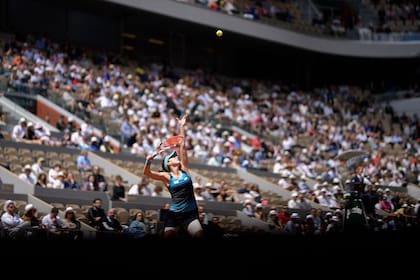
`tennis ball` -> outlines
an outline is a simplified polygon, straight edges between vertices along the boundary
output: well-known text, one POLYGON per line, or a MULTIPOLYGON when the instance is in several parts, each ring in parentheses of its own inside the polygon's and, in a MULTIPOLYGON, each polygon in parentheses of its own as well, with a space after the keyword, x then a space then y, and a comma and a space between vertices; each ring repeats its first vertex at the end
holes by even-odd
POLYGON ((223 35, 223 31, 219 29, 219 30, 216 31, 216 35, 219 37, 221 37, 223 35))

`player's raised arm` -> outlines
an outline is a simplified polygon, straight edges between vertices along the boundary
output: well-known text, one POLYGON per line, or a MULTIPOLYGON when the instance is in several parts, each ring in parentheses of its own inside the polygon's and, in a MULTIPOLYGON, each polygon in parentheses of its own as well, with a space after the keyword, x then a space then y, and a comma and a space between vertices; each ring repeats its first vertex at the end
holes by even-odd
POLYGON ((159 150, 158 152, 153 154, 154 155, 148 155, 145 162, 143 174, 148 177, 152 179, 157 180, 163 182, 166 186, 169 182, 169 179, 167 173, 165 172, 160 172, 152 171, 151 168, 151 164, 155 156, 159 154, 160 152, 159 150))

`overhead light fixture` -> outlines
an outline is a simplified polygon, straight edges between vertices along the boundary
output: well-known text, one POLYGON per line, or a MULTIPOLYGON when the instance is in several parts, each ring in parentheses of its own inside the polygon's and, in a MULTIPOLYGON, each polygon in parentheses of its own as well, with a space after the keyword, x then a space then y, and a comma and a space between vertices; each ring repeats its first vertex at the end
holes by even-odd
POLYGON ((125 38, 134 39, 136 38, 136 35, 135 34, 127 33, 122 33, 121 36, 125 38))
POLYGON ((128 45, 124 45, 123 48, 124 50, 133 51, 135 49, 134 46, 128 45))
POLYGON ((149 38, 148 41, 149 43, 159 45, 163 45, 165 42, 161 40, 154 38, 149 38))

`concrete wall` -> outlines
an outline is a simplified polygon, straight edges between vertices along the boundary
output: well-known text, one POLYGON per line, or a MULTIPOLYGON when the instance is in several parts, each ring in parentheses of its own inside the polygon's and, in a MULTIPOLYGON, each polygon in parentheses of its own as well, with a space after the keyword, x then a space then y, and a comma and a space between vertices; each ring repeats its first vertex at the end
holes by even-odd
POLYGON ((384 42, 366 41, 326 38, 306 35, 269 25, 235 16, 230 16, 226 14, 208 9, 186 4, 178 3, 173 0, 150 1, 148 0, 109 0, 107 1, 143 10, 176 18, 182 20, 222 29, 225 30, 225 35, 229 36, 229 32, 239 33, 240 34, 287 45, 302 49, 323 53, 345 56, 359 57, 382 58, 407 58, 420 56, 420 42, 384 42))
POLYGON ((14 193, 19 194, 34 194, 34 186, 27 183, 23 181, 15 174, 8 170, 2 166, 0 166, 0 176, 3 182, 4 183, 8 184, 12 184, 14 185, 13 190, 14 193))

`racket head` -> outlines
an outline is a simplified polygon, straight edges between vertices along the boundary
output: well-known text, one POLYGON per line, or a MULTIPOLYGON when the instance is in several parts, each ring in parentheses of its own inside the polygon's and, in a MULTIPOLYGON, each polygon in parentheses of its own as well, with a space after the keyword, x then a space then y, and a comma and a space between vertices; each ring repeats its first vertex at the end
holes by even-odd
POLYGON ((184 139, 184 137, 179 135, 174 135, 176 136, 171 136, 166 138, 164 142, 162 142, 161 147, 161 148, 166 149, 172 148, 176 147, 180 145, 184 139))

